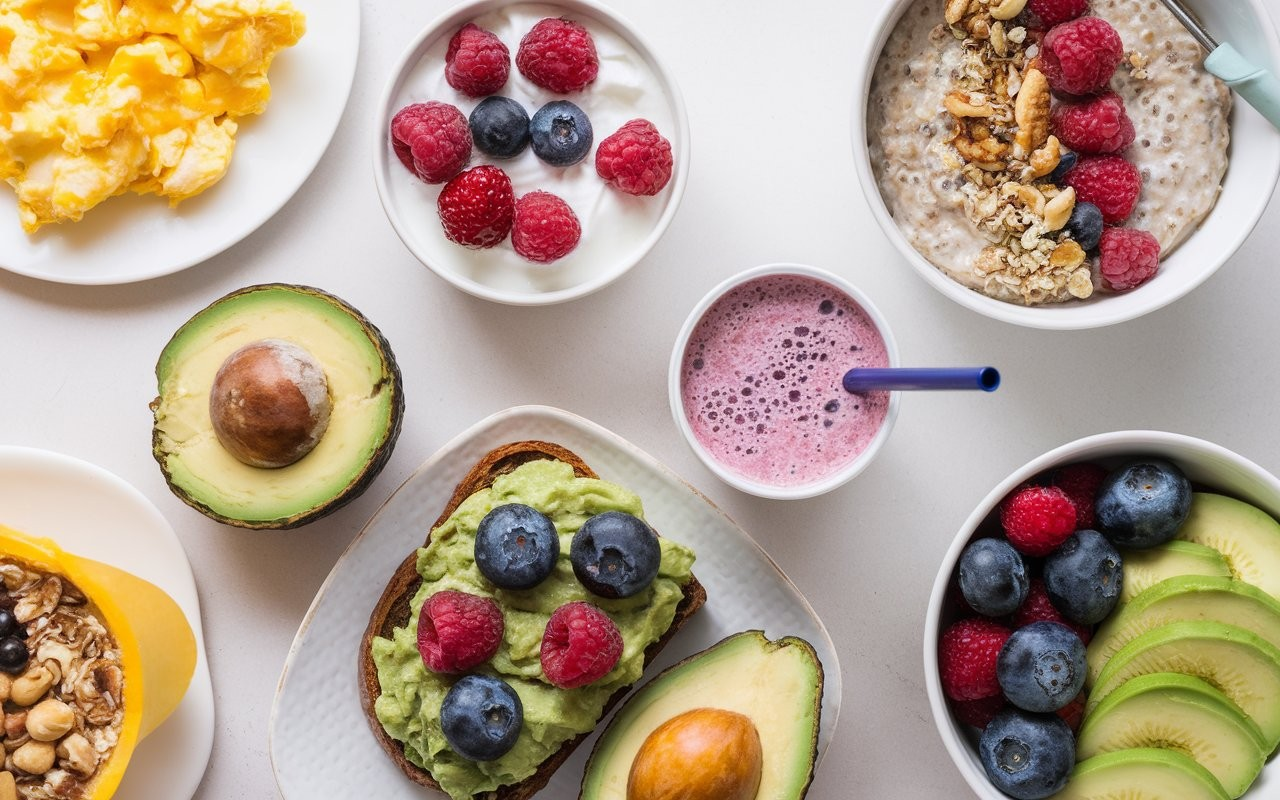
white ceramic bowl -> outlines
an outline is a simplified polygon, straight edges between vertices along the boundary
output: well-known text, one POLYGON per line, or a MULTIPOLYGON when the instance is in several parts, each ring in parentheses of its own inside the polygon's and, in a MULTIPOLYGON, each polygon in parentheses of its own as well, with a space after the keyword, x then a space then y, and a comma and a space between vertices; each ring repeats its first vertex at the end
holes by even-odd
MULTIPOLYGON (((856 168, 869 204, 883 230, 913 269, 936 289, 967 308, 993 318, 1028 327, 1063 330, 1097 328, 1130 320, 1164 307, 1201 285, 1237 251, 1256 225, 1270 198, 1280 172, 1280 133, 1236 96, 1230 122, 1231 134, 1230 164, 1217 205, 1200 228, 1163 261, 1160 272, 1148 283, 1126 294, 1097 294, 1089 300, 1039 307, 1024 307, 999 301, 967 288, 947 276, 914 249, 897 227, 881 196, 870 164, 866 125, 866 108, 874 66, 896 22, 916 0, 897 0, 885 3, 873 27, 857 77, 852 129, 856 168)), ((1184 0, 1220 41, 1230 42, 1255 63, 1268 66, 1274 74, 1280 61, 1280 40, 1262 0, 1184 0)))
MULTIPOLYGON (((1194 484, 1202 484, 1260 507, 1272 515, 1280 518, 1280 480, 1249 460, 1216 444, 1183 435, 1152 431, 1124 431, 1091 436, 1060 447, 1024 465, 995 487, 971 514, 957 534, 939 569, 927 610, 924 633, 924 661, 926 688, 935 722, 949 754, 970 788, 983 800, 1008 800, 1007 796, 990 785, 976 752, 977 732, 954 718, 942 690, 937 655, 940 633, 959 616, 952 604, 951 582, 963 549, 975 536, 1003 498, 1021 484, 1057 466, 1091 460, 1112 467, 1131 457, 1150 456, 1163 457, 1179 465, 1194 484)), ((1266 768, 1244 798, 1274 797, 1280 789, 1280 776, 1274 766, 1266 768)))
POLYGON ((635 265, 663 235, 678 207, 688 179, 689 137, 687 113, 675 81, 634 28, 610 10, 592 0, 558 0, 554 3, 513 3, 506 0, 474 0, 453 7, 419 33, 400 58, 382 95, 374 132, 375 181, 384 210, 400 239, 419 260, 457 288, 485 299, 516 305, 545 305, 574 299, 604 287, 635 265), (563 169, 544 165, 529 148, 513 159, 493 159, 474 149, 469 167, 489 163, 500 167, 511 177, 517 197, 539 188, 563 197, 578 215, 583 230, 581 242, 571 254, 549 265, 531 264, 514 253, 509 238, 493 248, 472 251, 445 238, 435 202, 443 185, 427 185, 403 167, 391 148, 388 133, 391 117, 409 103, 433 100, 451 103, 468 115, 479 101, 456 91, 443 80, 445 50, 455 30, 472 21, 500 36, 512 58, 510 77, 500 93, 519 101, 530 115, 550 100, 566 99, 581 107, 593 125, 594 144, 582 163, 563 169), (514 63, 521 37, 541 18, 564 16, 582 23, 592 34, 601 61, 598 79, 582 91, 561 96, 537 87, 520 74, 514 63), (674 171, 669 184, 655 197, 633 197, 612 189, 594 172, 595 146, 624 123, 639 116, 650 120, 673 145, 674 171))
POLYGON ((770 264, 753 268, 728 279, 710 291, 692 310, 677 337, 669 367, 669 401, 675 422, 693 451, 709 470, 731 486, 753 495, 771 499, 803 499, 826 493, 846 483, 864 470, 878 454, 889 436, 897 416, 900 398, 897 392, 890 393, 886 415, 874 438, 858 456, 838 470, 816 481, 796 486, 781 486, 763 483, 747 477, 723 465, 699 442, 684 411, 681 371, 684 355, 694 330, 710 307, 728 292, 744 284, 769 276, 799 276, 830 285, 856 302, 874 325, 886 346, 889 366, 896 367, 900 364, 896 343, 884 317, 865 294, 847 281, 827 271, 799 264, 770 264))

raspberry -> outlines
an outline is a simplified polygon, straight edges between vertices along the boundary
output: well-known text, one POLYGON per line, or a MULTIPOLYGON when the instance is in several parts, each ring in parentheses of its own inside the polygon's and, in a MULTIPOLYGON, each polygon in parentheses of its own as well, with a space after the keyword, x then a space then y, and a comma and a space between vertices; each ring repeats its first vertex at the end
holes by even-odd
POLYGON ((1119 292, 1128 291, 1141 285, 1155 275, 1159 267, 1160 243, 1151 233, 1134 229, 1118 228, 1108 228, 1103 234, 1100 245, 1100 271, 1103 284, 1106 288, 1119 292))
POLYGON ((1063 177, 1064 184, 1075 188, 1078 202, 1086 202, 1097 206, 1102 213, 1104 221, 1110 225, 1119 224, 1129 217, 1136 206, 1142 187, 1142 178, 1137 168, 1119 155, 1083 157, 1076 166, 1063 177))
POLYGON ((1067 620, 1052 603, 1043 580, 1035 577, 1031 582, 1027 598, 1015 613, 1012 619, 1013 626, 1016 630, 1037 621, 1047 621, 1060 623, 1073 630, 1080 638, 1083 643, 1087 645, 1092 637, 1092 629, 1067 620))
POLYGON ((605 676, 615 667, 622 653, 623 641, 617 626, 602 610, 584 601, 574 601, 562 605, 553 612, 547 624, 541 644, 540 657, 544 676, 556 687, 567 689, 585 686, 605 676))
POLYGON ((1123 44, 1119 35, 1109 23, 1097 17, 1082 17, 1052 28, 1044 38, 1041 55, 1041 68, 1054 91, 1074 95, 1090 94, 1105 89, 1124 57, 1123 44))
POLYGON ((1050 483, 1062 489, 1075 505, 1077 512, 1077 529, 1093 529, 1095 524, 1094 505, 1098 489, 1108 473, 1106 469, 1091 463, 1076 463, 1055 470, 1050 483))
POLYGON ((1009 628, 989 620, 976 618, 956 622, 942 634, 939 649, 939 668, 944 693, 954 701, 980 700, 1000 695, 1001 690, 997 677, 997 660, 1000 651, 1011 634, 1009 628))
POLYGON ((1032 556, 1046 556, 1058 548, 1076 529, 1077 514, 1074 504, 1060 488, 1032 486, 1019 490, 1001 503, 1000 516, 1006 535, 1015 548, 1024 554, 1032 556))
POLYGON ((952 708, 955 715, 961 722, 983 730, 1007 704, 1006 698, 1001 693, 990 697, 976 700, 964 701, 953 701, 952 708))
POLYGON ((538 263, 549 263, 565 256, 577 246, 581 235, 581 226, 574 212, 564 200, 553 194, 543 191, 534 191, 523 196, 516 202, 512 235, 512 243, 516 253, 528 260, 538 263))
POLYGON ((1040 29, 1048 29, 1060 24, 1073 20, 1085 14, 1089 9, 1089 0, 1029 0, 1027 7, 1036 18, 1040 29))
POLYGON ((591 35, 582 25, 566 18, 547 18, 538 22, 522 39, 517 51, 516 64, 521 74, 536 85, 553 92, 564 93, 579 91, 594 81, 598 73, 599 61, 591 35))
POLYGON ((1127 113, 1123 99, 1113 92, 1109 92, 1075 102, 1062 102, 1055 105, 1052 114, 1052 129, 1062 143, 1079 154, 1100 154, 1117 153, 1129 147, 1135 139, 1135 128, 1127 113))
POLYGON ((393 148, 401 163, 425 182, 433 184, 446 181, 462 170, 470 159, 472 144, 467 118, 455 106, 437 101, 412 104, 398 111, 391 122, 390 131, 393 148))
POLYGON ((632 119, 599 144, 596 155, 596 170, 600 177, 622 192, 633 195, 653 196, 662 190, 671 178, 673 165, 671 144, 647 119, 632 119))
POLYGON ((1087 692, 1083 691, 1065 706, 1057 710, 1056 714, 1066 723, 1073 733, 1078 733, 1083 720, 1086 703, 1087 692))
POLYGON ((507 81, 510 69, 509 50, 495 34, 472 23, 467 23, 454 34, 449 43, 446 54, 445 79, 451 87, 471 97, 482 97, 497 93, 507 81))
POLYGON ((439 195, 437 205, 446 236, 452 241, 470 248, 488 248, 500 243, 511 231, 514 213, 514 193, 510 179, 501 169, 488 165, 481 165, 461 173, 448 182, 439 195))
POLYGON ((418 625, 418 647, 427 668, 436 673, 456 674, 465 672, 489 660, 496 653, 503 638, 504 622, 500 609, 492 599, 453 590, 445 590, 432 595, 421 607, 418 625))

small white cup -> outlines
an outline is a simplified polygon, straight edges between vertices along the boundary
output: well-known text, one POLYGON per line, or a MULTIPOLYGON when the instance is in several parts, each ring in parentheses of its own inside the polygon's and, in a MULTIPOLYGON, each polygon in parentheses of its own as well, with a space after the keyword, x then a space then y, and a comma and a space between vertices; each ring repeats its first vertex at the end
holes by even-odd
POLYGON ((756 481, 724 466, 698 441, 684 411, 682 384, 682 365, 686 349, 694 330, 705 314, 720 298, 735 288, 762 278, 778 276, 798 276, 827 284, 852 299, 865 313, 885 343, 890 368, 900 366, 897 346, 885 319, 868 297, 849 282, 827 271, 800 264, 779 263, 755 267, 728 279, 709 292, 693 309, 677 337, 669 367, 669 401, 675 422, 694 453, 719 478, 735 488, 756 496, 772 499, 802 499, 824 494, 844 484, 862 472, 877 455, 888 438, 897 416, 899 404, 899 393, 890 393, 886 415, 874 438, 860 454, 846 465, 817 481, 795 486, 779 486, 756 481))
MULTIPOLYGON (((926 687, 934 719, 947 750, 969 787, 983 800, 1009 800, 989 782, 978 756, 976 730, 955 719, 942 690, 938 661, 938 644, 941 631, 958 617, 950 589, 960 556, 984 522, 1006 496, 1023 483, 1055 467, 1083 461, 1101 462, 1105 467, 1135 457, 1160 457, 1177 464, 1194 484, 1200 484, 1255 505, 1280 518, 1280 480, 1246 458, 1210 442, 1178 434, 1153 431, 1126 431, 1095 435, 1061 446, 1019 468, 990 492, 960 528, 938 571, 926 614, 924 630, 924 662, 926 687)), ((1270 792, 1260 788, 1266 782, 1274 788, 1280 776, 1267 777, 1275 768, 1265 771, 1248 796, 1275 796, 1270 792)))

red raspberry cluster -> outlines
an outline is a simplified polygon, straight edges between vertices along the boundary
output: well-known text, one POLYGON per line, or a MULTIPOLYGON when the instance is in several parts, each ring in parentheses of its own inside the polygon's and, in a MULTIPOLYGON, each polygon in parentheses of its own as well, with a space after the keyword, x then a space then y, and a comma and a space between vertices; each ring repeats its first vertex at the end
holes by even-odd
MULTIPOLYGON (((467 118, 458 107, 437 100, 410 104, 393 116, 389 141, 404 167, 428 184, 446 183, 436 201, 446 238, 472 249, 492 248, 511 236, 514 252, 532 263, 546 264, 567 256, 579 243, 582 231, 577 215, 563 199, 546 191, 532 191, 517 199, 509 176, 497 166, 483 165, 466 169, 474 148, 467 118)), ((593 39, 585 26, 565 18, 547 18, 536 23, 520 42, 514 62, 522 75, 532 83, 553 93, 581 92, 597 78, 600 64, 593 39)), ((636 118, 602 141, 596 150, 597 175, 619 191, 634 195, 655 195, 669 183, 673 169, 672 146, 650 121, 636 118)), ((445 79, 451 87, 470 98, 482 98, 500 92, 510 76, 510 50, 494 33, 468 22, 451 37, 445 56, 445 79)))
MULTIPOLYGON (((1134 213, 1142 188, 1142 177, 1137 168, 1121 155, 1135 140, 1135 129, 1122 98, 1109 88, 1113 75, 1125 58, 1123 42, 1113 27, 1100 17, 1088 16, 1088 0, 1029 0, 1031 16, 1046 28, 1038 64, 1057 96, 1052 112, 1051 128, 1061 143, 1081 157, 1059 182, 1074 189, 1077 203, 1090 203, 1098 208, 1107 227, 1121 225, 1134 213)), ((1159 267, 1159 247, 1152 235, 1132 229, 1107 228, 1101 236, 1108 246, 1100 246, 1099 267, 1104 287, 1117 293, 1134 289, 1154 276, 1159 267)))

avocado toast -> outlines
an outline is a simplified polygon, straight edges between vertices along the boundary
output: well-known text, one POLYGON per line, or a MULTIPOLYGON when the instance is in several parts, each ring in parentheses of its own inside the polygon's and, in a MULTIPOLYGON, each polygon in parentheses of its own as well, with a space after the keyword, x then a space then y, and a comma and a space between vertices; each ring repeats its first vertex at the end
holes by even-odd
MULTIPOLYGON (((425 672, 409 662, 416 653, 405 653, 404 643, 415 620, 414 598, 423 586, 421 551, 410 554, 393 575, 373 611, 361 643, 359 655, 359 679, 362 707, 378 742, 398 766, 416 784, 441 789, 440 776, 410 759, 404 743, 389 733, 376 708, 384 692, 376 650, 385 661, 395 646, 398 630, 400 651, 390 654, 405 659, 396 663, 417 674, 425 672)), ((544 785, 601 718, 618 702, 638 677, 638 668, 648 664, 705 600, 705 589, 686 568, 673 596, 667 587, 672 604, 670 620, 643 637, 643 652, 634 652, 634 671, 617 673, 627 676, 622 686, 606 681, 593 688, 598 694, 591 707, 594 718, 576 722, 574 733, 538 760, 531 773, 505 784, 475 792, 472 796, 489 800, 511 800, 530 797, 544 785), (607 697, 598 696, 607 689, 607 697)), ((611 488, 638 504, 638 499, 624 489, 597 482, 595 473, 575 454, 562 447, 545 442, 529 441, 506 444, 486 454, 459 483, 424 543, 424 549, 431 545, 436 532, 449 523, 449 534, 457 533, 454 519, 470 497, 493 489, 495 482, 505 486, 531 470, 563 472, 571 481, 582 481, 586 486, 611 488)), ((608 610, 621 607, 614 601, 587 597, 608 610)), ((459 563, 457 572, 475 572, 473 563, 459 563)), ((410 748, 420 762, 433 763, 416 749, 410 748)), ((383 675, 402 674, 402 668, 384 669, 383 675)), ((644 601, 644 594, 631 599, 630 606, 644 601)), ((624 637, 635 641, 623 620, 624 637)), ((532 682, 544 696, 547 688, 532 682)), ((383 716, 389 715, 384 701, 383 716)), ((451 767, 439 765, 437 771, 451 767)))

